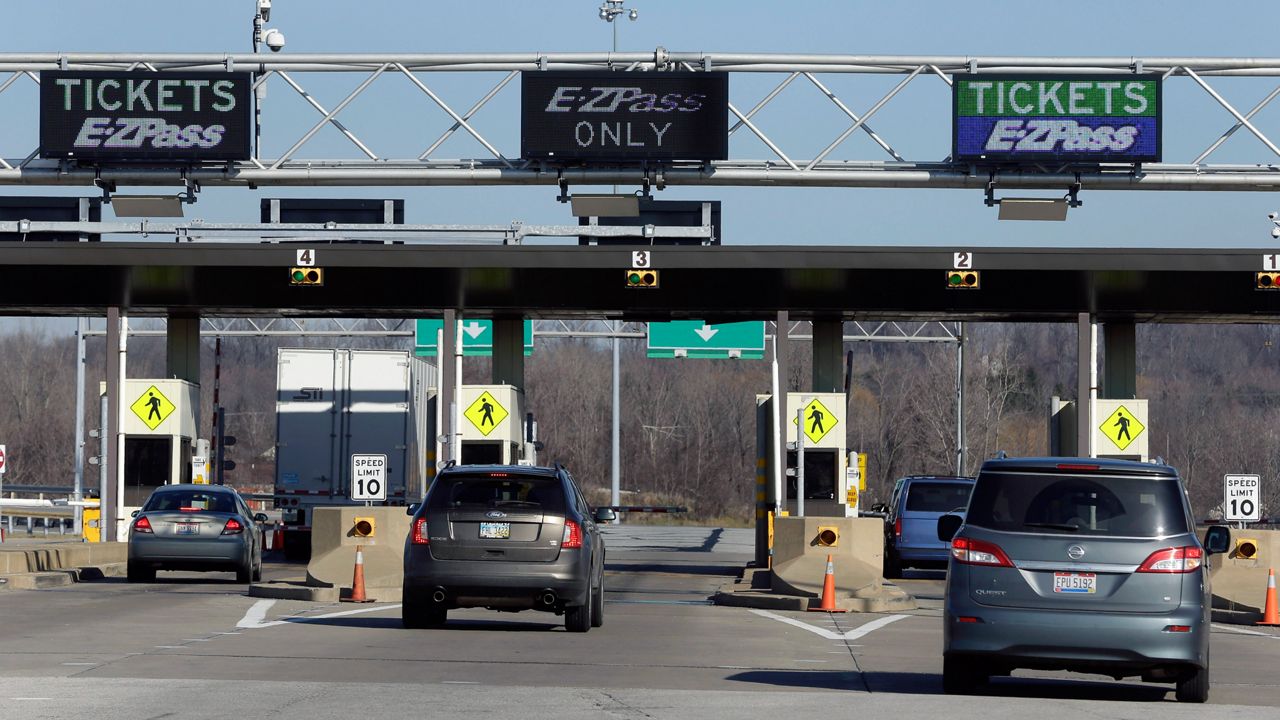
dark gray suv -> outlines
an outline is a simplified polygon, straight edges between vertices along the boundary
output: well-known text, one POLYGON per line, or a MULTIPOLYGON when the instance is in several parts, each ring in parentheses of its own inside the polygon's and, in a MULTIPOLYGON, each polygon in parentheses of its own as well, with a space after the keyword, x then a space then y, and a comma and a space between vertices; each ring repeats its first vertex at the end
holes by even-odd
POLYGON ((564 615, 566 630, 580 633, 603 624, 605 544, 596 524, 614 520, 614 511, 605 507, 593 512, 573 478, 562 466, 548 467, 489 465, 457 465, 444 468, 432 483, 423 504, 409 506, 412 519, 405 545, 402 620, 407 629, 444 625, 449 608, 480 607, 503 611, 538 610, 564 615))
POLYGON ((951 543, 944 612, 944 690, 949 693, 967 692, 993 675, 1006 675, 1016 668, 1080 671, 1121 677, 1138 676, 1149 682, 1175 682, 1178 701, 1205 702, 1209 691, 1210 592, 1207 554, 1227 551, 1230 533, 1222 525, 1209 528, 1202 545, 1194 533, 1194 519, 1178 472, 1166 465, 1102 459, 1033 458, 987 460, 978 474, 965 518, 948 515, 938 520, 938 537, 951 543))

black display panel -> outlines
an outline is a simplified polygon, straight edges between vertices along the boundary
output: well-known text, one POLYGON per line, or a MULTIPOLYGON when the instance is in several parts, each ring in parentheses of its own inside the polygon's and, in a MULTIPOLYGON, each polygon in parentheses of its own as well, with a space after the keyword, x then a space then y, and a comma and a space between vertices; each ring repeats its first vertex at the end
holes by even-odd
POLYGON ((525 159, 624 161, 631 160, 711 160, 728 159, 728 77, 726 73, 676 72, 547 71, 522 73, 521 149, 525 159))
POLYGON ((45 71, 41 73, 40 104, 40 156, 46 158, 100 160, 150 160, 187 162, 241 160, 251 158, 252 114, 249 73, 206 72, 98 71, 45 71))

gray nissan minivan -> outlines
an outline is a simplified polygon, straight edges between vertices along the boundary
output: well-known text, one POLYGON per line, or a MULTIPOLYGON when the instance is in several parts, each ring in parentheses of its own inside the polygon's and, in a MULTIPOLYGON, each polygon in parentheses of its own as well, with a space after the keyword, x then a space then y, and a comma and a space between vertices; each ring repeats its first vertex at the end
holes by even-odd
POLYGON ((1205 702, 1209 691, 1210 591, 1207 554, 1227 551, 1230 533, 1224 526, 1209 527, 1202 545, 1193 532, 1196 525, 1178 472, 1168 465, 1087 458, 1004 458, 987 461, 978 473, 965 518, 950 514, 938 520, 938 538, 951 542, 944 611, 944 690, 963 694, 995 675, 1006 675, 1016 668, 1079 671, 1122 677, 1139 676, 1146 682, 1175 682, 1178 701, 1205 702))

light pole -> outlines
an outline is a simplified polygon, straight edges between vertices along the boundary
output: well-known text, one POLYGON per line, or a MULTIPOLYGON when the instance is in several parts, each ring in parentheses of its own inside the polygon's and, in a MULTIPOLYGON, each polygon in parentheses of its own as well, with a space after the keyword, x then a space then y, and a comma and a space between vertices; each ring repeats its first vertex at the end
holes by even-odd
MULTIPOLYGON (((611 505, 616 506, 620 505, 620 355, 618 332, 622 325, 620 321, 613 321, 614 336, 612 342, 612 391, 611 446, 611 505)), ((638 19, 638 10, 624 7, 624 0, 604 0, 599 9, 599 17, 612 25, 612 51, 616 54, 618 41, 616 18, 625 12, 632 22, 638 19)), ((618 524, 619 520, 616 516, 613 523, 618 524)), ((612 192, 617 193, 616 184, 612 192)))
MULTIPOLYGON (((272 0, 256 0, 255 13, 253 21, 252 50, 256 54, 260 51, 261 45, 265 43, 272 52, 278 52, 285 47, 285 38, 283 33, 273 28, 263 30, 270 17, 272 0)), ((266 87, 265 83, 255 85, 255 98, 254 151, 255 157, 260 156, 261 107, 266 94, 266 87)), ((260 75, 265 69, 260 65, 258 71, 260 75)))

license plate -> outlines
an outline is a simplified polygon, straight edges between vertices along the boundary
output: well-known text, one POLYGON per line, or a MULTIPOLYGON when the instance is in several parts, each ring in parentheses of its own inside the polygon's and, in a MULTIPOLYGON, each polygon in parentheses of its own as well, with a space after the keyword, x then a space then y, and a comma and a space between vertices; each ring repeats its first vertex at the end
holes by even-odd
POLYGON ((1055 572, 1054 577, 1054 585, 1053 589, 1055 593, 1090 594, 1096 593, 1096 573, 1077 573, 1055 572))
POLYGON ((175 524, 175 531, 177 535, 195 535, 199 534, 199 525, 192 523, 175 524))
POLYGON ((504 522, 499 523, 481 522, 479 530, 479 537, 483 539, 510 539, 510 523, 504 522))

